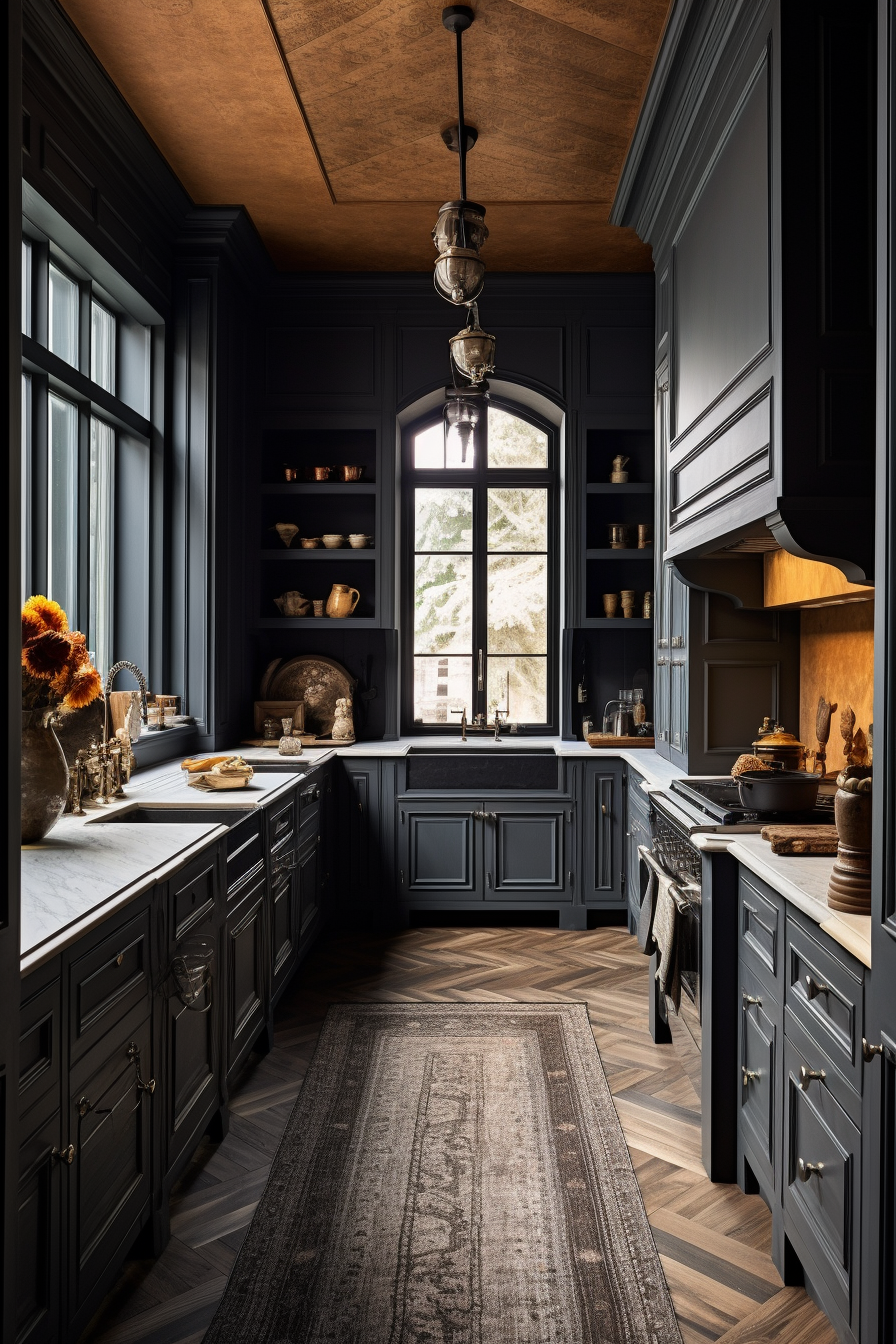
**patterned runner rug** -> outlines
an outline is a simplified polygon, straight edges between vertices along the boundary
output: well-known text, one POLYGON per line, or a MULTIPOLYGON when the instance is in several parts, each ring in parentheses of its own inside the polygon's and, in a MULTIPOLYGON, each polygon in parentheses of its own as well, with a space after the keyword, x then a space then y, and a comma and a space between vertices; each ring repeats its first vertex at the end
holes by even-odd
POLYGON ((311 1066, 205 1344, 681 1344, 680 1332, 584 1004, 473 1004, 338 1005, 330 1008, 311 1066))

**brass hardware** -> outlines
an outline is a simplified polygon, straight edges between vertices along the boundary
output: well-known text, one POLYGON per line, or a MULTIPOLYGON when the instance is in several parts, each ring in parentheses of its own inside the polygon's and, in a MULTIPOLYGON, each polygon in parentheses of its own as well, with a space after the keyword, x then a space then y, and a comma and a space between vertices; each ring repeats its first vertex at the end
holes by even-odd
POLYGON ((761 1075, 759 1070, 748 1070, 746 1066, 742 1066, 742 1078, 743 1086, 746 1088, 751 1081, 758 1080, 761 1075))
POLYGON ((811 1070, 805 1065, 801 1065, 799 1072, 799 1085, 802 1090, 807 1090, 811 1081, 816 1080, 824 1081, 826 1077, 826 1070, 811 1070))
POLYGON ((658 666, 662 666, 669 665, 670 661, 667 657, 659 657, 655 660, 658 666))
POLYGON ((882 1055, 883 1051, 883 1044, 871 1045, 864 1036, 862 1039, 862 1051, 865 1062, 871 1062, 876 1055, 882 1055))
POLYGON ((119 953, 116 959, 116 964, 121 967, 124 957, 124 953, 119 953))
POLYGON ((810 974, 805 975, 806 998, 810 1001, 814 1000, 819 994, 828 992, 828 986, 822 983, 816 982, 810 974))
POLYGON ((824 1163, 807 1163, 801 1157, 797 1163, 797 1172, 799 1180, 804 1183, 808 1182, 813 1174, 821 1176, 824 1170, 824 1163))
POLYGON ((479 648, 478 653, 478 664, 477 687, 480 692, 484 689, 484 673, 483 650, 479 648))
POLYGON ((86 1096, 82 1096, 78 1103, 78 1108, 79 1114, 83 1117, 87 1115, 93 1108, 93 1104, 86 1096))
POLYGON ((140 1051, 137 1043, 133 1041, 129 1043, 128 1052, 128 1058, 134 1063, 135 1067, 137 1080, 136 1084, 139 1091, 144 1091, 151 1094, 155 1092, 156 1080, 153 1078, 147 1081, 142 1078, 140 1064, 140 1051))
POLYGON ((467 712, 465 705, 462 710, 451 709, 451 713, 461 713, 461 741, 466 743, 467 739, 466 733, 467 725, 467 712))
POLYGON ((760 997, 744 993, 742 995, 743 1003, 748 1006, 752 1005, 760 1007, 762 1006, 762 1000, 760 997))
POLYGON ((608 816, 608 811, 607 806, 604 802, 601 805, 601 812, 603 816, 608 816))
POLYGON ((51 1152, 52 1157, 71 1166, 77 1150, 71 1142, 67 1147, 61 1150, 54 1146, 51 1152))

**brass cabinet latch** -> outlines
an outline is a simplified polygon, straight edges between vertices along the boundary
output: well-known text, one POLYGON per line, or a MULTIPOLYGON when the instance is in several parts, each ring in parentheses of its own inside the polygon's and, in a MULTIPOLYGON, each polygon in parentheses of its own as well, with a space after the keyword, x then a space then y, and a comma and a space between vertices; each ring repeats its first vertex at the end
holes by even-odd
POLYGON ((76 1154, 76 1150, 73 1144, 70 1143, 67 1147, 61 1150, 54 1146, 51 1152, 51 1156, 56 1160, 64 1162, 69 1165, 71 1165, 76 1154))
POLYGON ((824 1164, 820 1162, 818 1163, 807 1163, 801 1157, 797 1163, 797 1174, 800 1181, 804 1183, 808 1182, 813 1174, 821 1177, 824 1170, 824 1164))
POLYGON ((142 1078, 140 1063, 140 1051, 137 1043, 133 1041, 129 1043, 128 1052, 128 1058, 134 1063, 137 1077, 136 1082, 138 1090, 147 1092, 151 1094, 155 1092, 156 1080, 153 1078, 147 1081, 142 1078))
POLYGON ((799 1085, 802 1090, 808 1090, 811 1080, 817 1080, 824 1081, 826 1078, 826 1073, 824 1069, 816 1070, 809 1069, 806 1065, 801 1065, 799 1072, 799 1085))

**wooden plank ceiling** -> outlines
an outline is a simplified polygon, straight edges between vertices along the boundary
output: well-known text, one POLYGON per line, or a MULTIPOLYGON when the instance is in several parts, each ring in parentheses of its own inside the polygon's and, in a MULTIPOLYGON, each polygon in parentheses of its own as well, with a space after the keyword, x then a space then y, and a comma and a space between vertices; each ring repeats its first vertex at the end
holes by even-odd
MULTIPOLYGON (((456 121, 453 38, 442 27, 438 0, 65 0, 67 12, 197 204, 245 204, 277 265, 285 270, 429 270, 435 257, 429 235, 439 204, 457 196, 457 159, 442 143, 440 132, 456 121)), ((607 224, 608 213, 670 0, 477 0, 475 23, 464 39, 466 118, 480 133, 468 165, 468 196, 486 205, 491 235, 483 255, 491 271, 634 271, 651 269, 651 253, 633 233, 607 224)))

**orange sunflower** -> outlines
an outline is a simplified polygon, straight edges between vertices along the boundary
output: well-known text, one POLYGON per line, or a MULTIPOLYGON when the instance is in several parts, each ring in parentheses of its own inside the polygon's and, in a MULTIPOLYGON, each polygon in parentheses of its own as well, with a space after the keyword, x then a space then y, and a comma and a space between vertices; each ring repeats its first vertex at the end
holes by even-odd
POLYGON ((102 682, 99 672, 87 661, 85 665, 79 668, 72 677, 71 684, 62 702, 65 706, 72 709, 84 708, 98 698, 102 692, 102 682))
POLYGON ((40 622, 42 627, 50 629, 60 633, 67 633, 69 628, 66 614, 58 603, 42 595, 34 595, 27 600, 23 608, 23 633, 24 631, 24 622, 36 617, 40 622))
POLYGON ((72 646, 66 636, 51 629, 47 630, 29 641, 22 651, 22 664, 30 675, 45 680, 51 680, 57 677, 68 664, 72 651, 72 646))

